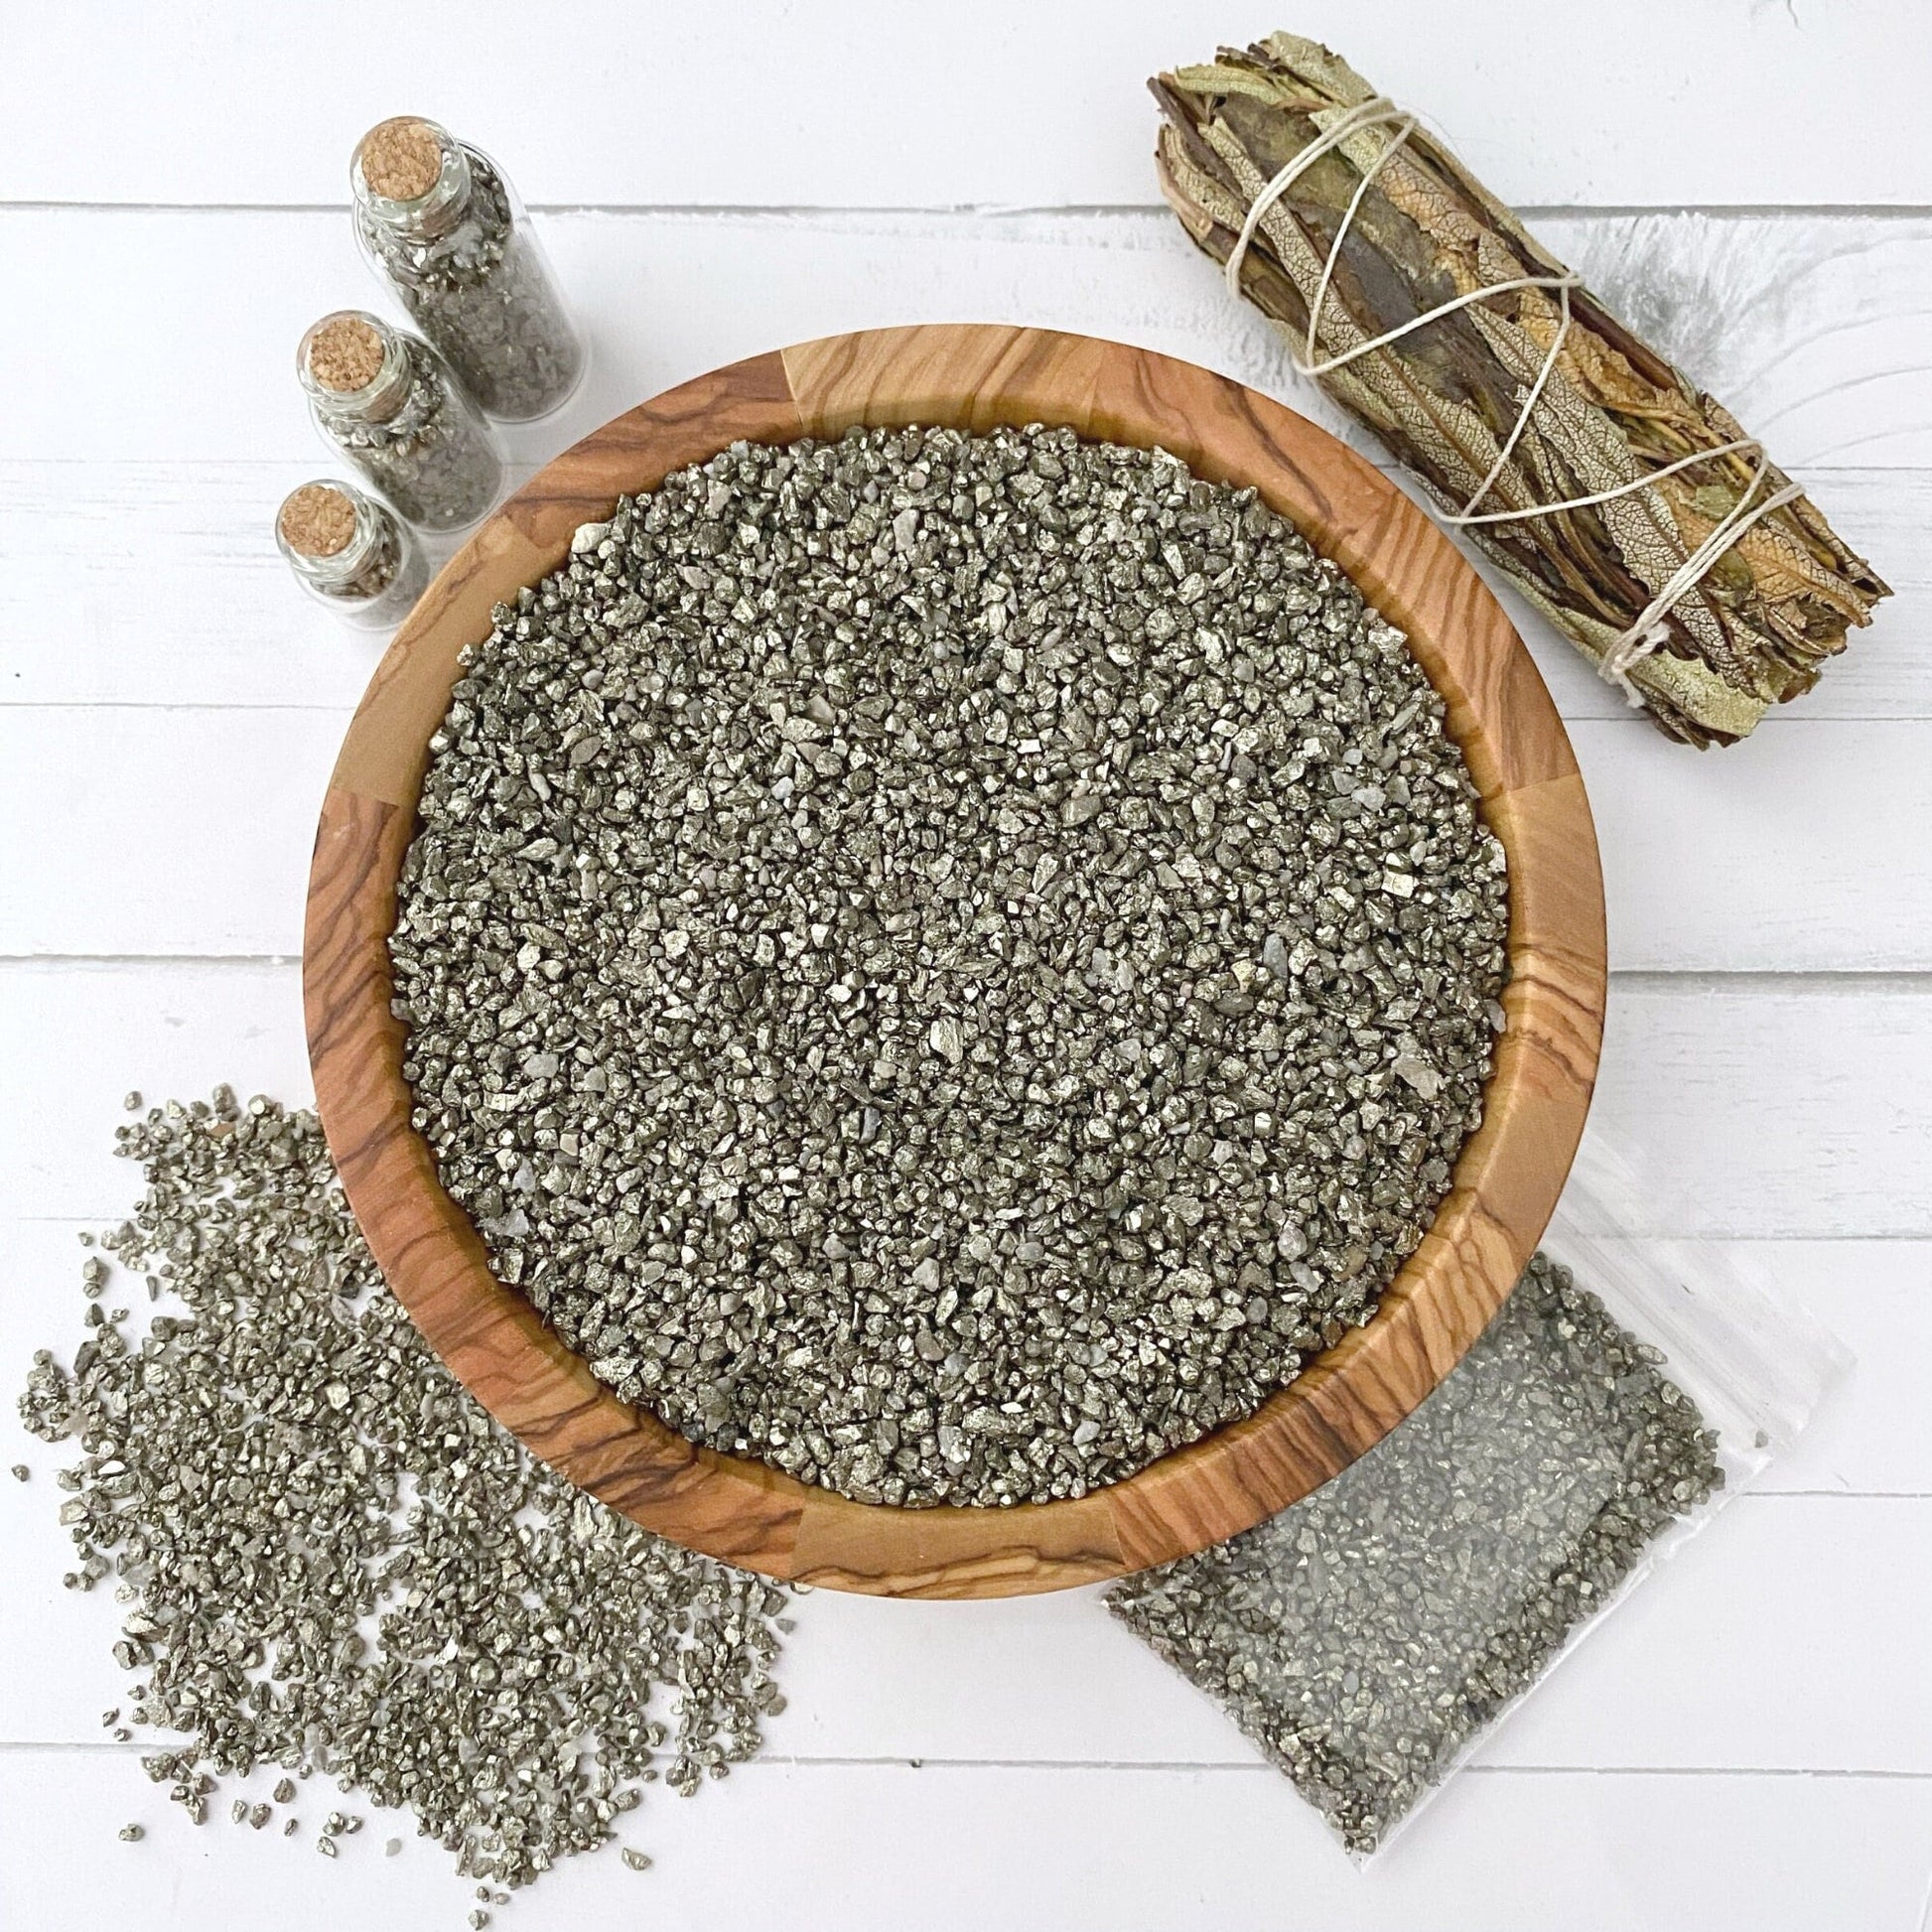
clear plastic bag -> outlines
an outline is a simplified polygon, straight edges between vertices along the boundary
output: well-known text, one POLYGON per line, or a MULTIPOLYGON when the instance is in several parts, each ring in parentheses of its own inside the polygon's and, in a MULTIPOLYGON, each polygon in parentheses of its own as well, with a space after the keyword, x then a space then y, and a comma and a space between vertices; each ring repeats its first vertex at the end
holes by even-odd
POLYGON ((1215 1701, 1320 1812, 1352 1857, 1371 1857, 1452 1773, 1480 1740, 1621 1598, 1794 1442, 1851 1364, 1847 1350, 1806 1312, 1742 1272, 1722 1246, 1629 1236, 1655 1198, 1631 1163, 1593 1136, 1581 1152, 1541 1252, 1490 1327, 1442 1386, 1378 1447, 1306 1500, 1230 1542, 1114 1587, 1107 1607, 1215 1701))

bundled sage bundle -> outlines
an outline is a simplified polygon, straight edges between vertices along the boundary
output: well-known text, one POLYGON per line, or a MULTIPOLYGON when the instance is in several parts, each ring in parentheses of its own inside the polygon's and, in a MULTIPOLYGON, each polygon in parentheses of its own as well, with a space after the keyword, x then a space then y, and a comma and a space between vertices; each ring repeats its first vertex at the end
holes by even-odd
POLYGON ((1376 436, 1525 596, 1672 736, 1700 747, 1749 734, 1769 706, 1805 691, 1888 590, 1734 419, 1609 313, 1445 148, 1322 46, 1283 33, 1150 83, 1165 115, 1157 155, 1163 192, 1200 247, 1223 265, 1230 284, 1288 332, 1298 365, 1376 436))

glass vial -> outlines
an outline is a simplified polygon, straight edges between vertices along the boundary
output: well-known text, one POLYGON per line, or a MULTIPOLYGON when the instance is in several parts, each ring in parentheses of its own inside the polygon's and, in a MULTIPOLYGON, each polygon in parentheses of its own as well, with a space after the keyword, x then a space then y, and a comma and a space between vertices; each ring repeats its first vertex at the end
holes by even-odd
POLYGON ((351 163, 355 233, 366 256, 485 413, 517 422, 547 414, 568 399, 586 367, 585 348, 519 200, 492 161, 431 121, 400 116, 377 125, 359 143, 351 163))
POLYGON ((302 339, 297 367, 317 427, 328 443, 365 476, 405 519, 425 530, 448 531, 473 523, 491 508, 501 485, 504 465, 493 434, 456 383, 448 367, 425 343, 361 312, 338 312, 317 323, 302 339))
POLYGON ((352 622, 372 627, 396 625, 419 598, 428 577, 422 553, 406 529, 386 507, 352 485, 329 479, 302 483, 284 499, 276 518, 277 544, 301 583, 313 596, 352 622))

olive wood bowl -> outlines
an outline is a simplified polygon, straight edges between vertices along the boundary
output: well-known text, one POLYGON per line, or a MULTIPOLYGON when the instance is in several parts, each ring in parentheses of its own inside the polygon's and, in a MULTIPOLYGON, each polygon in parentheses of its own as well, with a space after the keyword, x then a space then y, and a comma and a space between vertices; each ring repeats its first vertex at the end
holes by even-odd
POLYGON ((1451 1369, 1511 1291, 1560 1194, 1584 1122, 1600 1044, 1606 947, 1598 856, 1585 790, 1563 725, 1519 636, 1475 572, 1423 510, 1364 460, 1319 428, 1230 379, 1165 356, 1086 337, 1001 326, 930 326, 858 332, 752 357, 687 382, 621 415, 559 457, 506 501, 437 576, 386 651, 347 732, 321 813, 307 904, 303 998, 320 1114, 351 1206, 388 1282, 447 1365, 504 1426, 569 1479, 657 1534, 767 1576, 892 1596, 974 1597, 1040 1591, 1108 1578, 1194 1552, 1258 1523, 1327 1481, 1411 1412, 1451 1369), (1026 1506, 906 1508, 857 1503, 759 1463, 696 1447, 602 1385, 516 1290, 493 1279, 478 1232, 442 1187, 429 1147, 412 1128, 385 947, 432 734, 446 711, 462 647, 488 633, 490 607, 559 566, 577 527, 739 439, 776 444, 864 425, 947 425, 974 432, 1041 421, 1111 442, 1169 450, 1205 478, 1254 486, 1404 631, 1438 691, 1509 863, 1511 979, 1482 1124, 1462 1150, 1431 1230, 1383 1297, 1378 1311, 1252 1415, 1080 1499, 1026 1506))

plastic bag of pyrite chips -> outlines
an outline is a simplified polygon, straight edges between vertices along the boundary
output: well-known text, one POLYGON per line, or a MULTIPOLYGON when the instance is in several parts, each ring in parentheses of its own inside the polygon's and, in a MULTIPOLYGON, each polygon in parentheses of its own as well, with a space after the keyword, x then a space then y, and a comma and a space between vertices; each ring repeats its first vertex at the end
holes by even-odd
POLYGON ((1123 1582, 1107 1593, 1108 1608, 1214 1701, 1318 1810, 1351 1857, 1367 1859, 1439 1789, 1494 1725, 1665 1559, 1793 1444, 1850 1364, 1849 1353, 1803 1311, 1742 1272, 1721 1244, 1630 1236, 1656 1204, 1624 1160, 1595 1139, 1585 1146, 1541 1250, 1486 1332, 1431 1397, 1375 1449, 1308 1498, 1230 1542, 1123 1582))

